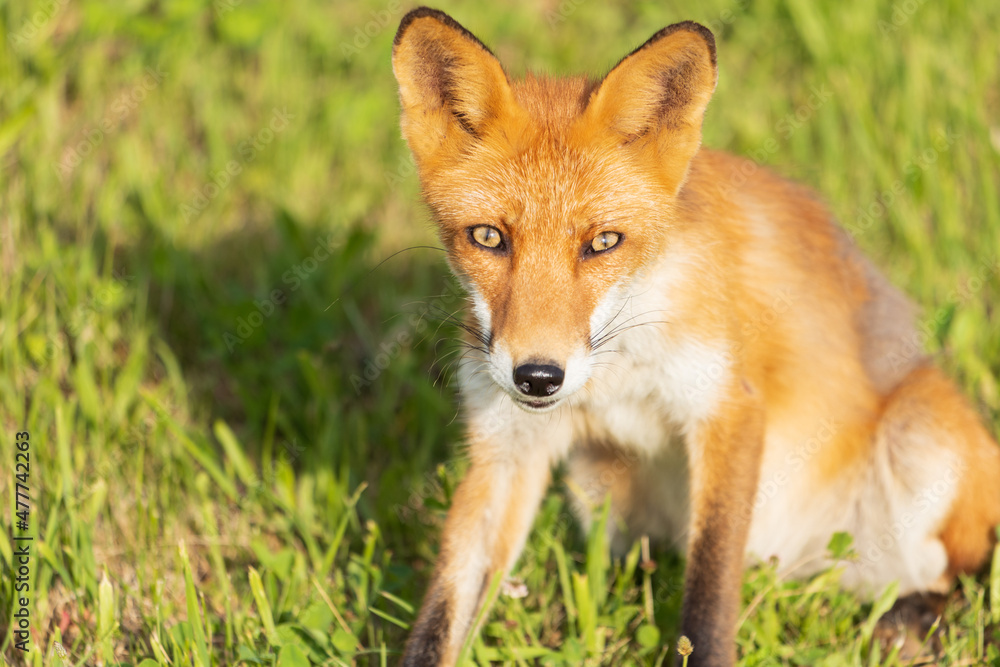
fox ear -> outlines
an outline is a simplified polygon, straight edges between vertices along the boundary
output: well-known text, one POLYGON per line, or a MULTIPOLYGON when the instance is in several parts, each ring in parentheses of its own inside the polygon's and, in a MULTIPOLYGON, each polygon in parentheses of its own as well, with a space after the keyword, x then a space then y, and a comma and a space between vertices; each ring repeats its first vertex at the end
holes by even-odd
POLYGON ((444 143, 467 141, 481 135, 491 121, 495 120, 514 104, 509 82, 498 60, 479 40, 445 13, 421 6, 404 16, 395 37, 392 56, 393 70, 399 86, 402 109, 402 125, 403 133, 418 163, 426 162, 444 143))
POLYGON ((666 27, 654 35, 645 43, 623 59, 610 71, 592 94, 585 113, 596 126, 610 128, 625 144, 651 137, 657 145, 684 162, 683 171, 700 146, 702 118, 717 81, 715 42, 711 31, 699 24, 688 21, 666 27))

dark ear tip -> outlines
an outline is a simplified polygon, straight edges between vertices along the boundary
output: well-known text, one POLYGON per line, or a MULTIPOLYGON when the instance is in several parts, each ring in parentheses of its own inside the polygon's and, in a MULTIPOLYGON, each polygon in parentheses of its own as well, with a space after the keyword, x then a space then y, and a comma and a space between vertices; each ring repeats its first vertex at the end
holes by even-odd
POLYGON ((402 18, 396 34, 394 38, 394 45, 398 45, 403 35, 412 22, 418 19, 426 17, 432 17, 443 23, 454 23, 453 19, 442 11, 424 6, 420 6, 410 11, 402 18))
POLYGON ((676 32, 683 31, 694 32, 701 36, 706 43, 709 50, 711 64, 716 67, 716 45, 714 35, 711 30, 699 23, 692 21, 683 21, 666 27, 657 32, 648 40, 634 51, 631 53, 636 53, 650 45, 676 32))
POLYGON ((670 27, 681 27, 690 31, 698 33, 705 41, 709 49, 712 66, 716 65, 716 43, 714 35, 710 29, 703 25, 693 21, 685 21, 670 27))
POLYGON ((393 47, 398 46, 402 39, 404 34, 409 27, 415 20, 428 17, 433 18, 445 25, 457 31, 467 38, 471 40, 493 56, 492 51, 488 48, 475 36, 450 16, 442 11, 424 6, 420 6, 410 11, 402 18, 393 42, 393 47))

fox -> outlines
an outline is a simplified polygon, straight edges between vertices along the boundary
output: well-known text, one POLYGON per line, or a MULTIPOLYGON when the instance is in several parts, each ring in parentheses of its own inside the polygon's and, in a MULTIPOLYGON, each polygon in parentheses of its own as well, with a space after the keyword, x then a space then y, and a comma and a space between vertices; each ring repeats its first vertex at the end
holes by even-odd
POLYGON ((446 517, 433 575, 403 652, 402 665, 453 665, 486 601, 490 582, 512 571, 557 466, 564 466, 574 514, 590 530, 597 506, 610 502, 607 538, 617 554, 643 536, 678 546, 686 556, 680 631, 694 646, 687 665, 733 666, 742 576, 746 565, 776 557, 779 570, 802 577, 834 563, 822 555, 835 532, 850 533, 857 558, 843 563, 842 586, 869 597, 896 580, 900 594, 947 591, 958 574, 977 572, 990 556, 1000 518, 1000 449, 971 404, 921 349, 915 307, 864 255, 814 192, 744 158, 701 147, 702 123, 718 79, 715 36, 698 22, 680 22, 658 31, 601 77, 510 76, 487 45, 442 11, 420 6, 403 16, 392 45, 392 68, 398 84, 402 130, 449 265, 470 299, 464 323, 468 358, 457 371, 469 463, 446 517))

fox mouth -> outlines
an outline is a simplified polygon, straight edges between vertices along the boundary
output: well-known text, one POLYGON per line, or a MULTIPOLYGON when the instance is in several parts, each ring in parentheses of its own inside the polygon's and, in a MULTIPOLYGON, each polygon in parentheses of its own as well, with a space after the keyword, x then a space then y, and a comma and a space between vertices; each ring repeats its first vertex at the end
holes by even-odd
POLYGON ((541 400, 529 400, 522 398, 514 398, 515 402, 523 409, 529 412, 536 413, 545 412, 551 410, 561 402, 561 398, 557 398, 541 400))

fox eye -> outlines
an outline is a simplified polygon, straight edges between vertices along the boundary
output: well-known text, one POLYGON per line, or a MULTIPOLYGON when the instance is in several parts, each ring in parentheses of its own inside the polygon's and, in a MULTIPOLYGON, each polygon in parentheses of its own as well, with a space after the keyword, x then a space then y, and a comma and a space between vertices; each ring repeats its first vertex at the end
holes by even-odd
POLYGON ((494 249, 498 249, 502 243, 502 238, 500 233, 496 228, 489 226, 482 225, 471 228, 470 232, 471 236, 475 243, 487 248, 494 249))
POLYGON ((620 234, 616 232, 603 232, 595 237, 591 243, 589 250, 595 253, 606 251, 616 246, 619 242, 621 238, 620 234))

